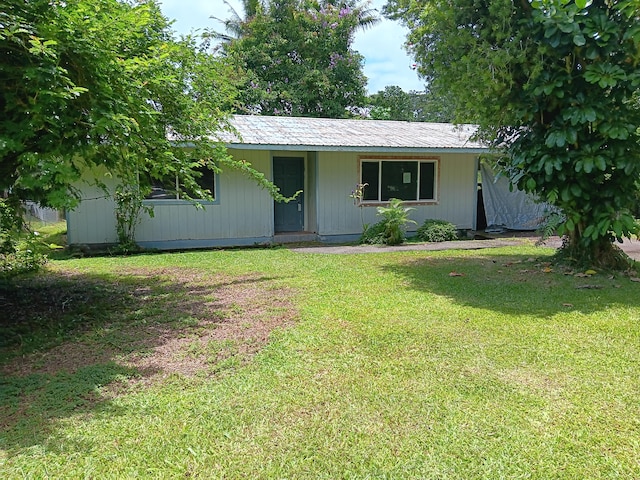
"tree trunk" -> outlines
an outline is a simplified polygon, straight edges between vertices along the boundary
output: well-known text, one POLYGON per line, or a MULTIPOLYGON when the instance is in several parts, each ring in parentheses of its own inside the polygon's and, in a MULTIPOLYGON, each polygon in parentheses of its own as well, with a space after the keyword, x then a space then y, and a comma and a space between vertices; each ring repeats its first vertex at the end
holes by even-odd
POLYGON ((630 259, 618 246, 613 244, 611 240, 606 237, 601 237, 595 240, 587 239, 583 238, 577 228, 574 231, 570 232, 565 236, 561 250, 561 254, 574 264, 583 267, 591 267, 609 270, 622 270, 628 268, 630 264, 630 259))

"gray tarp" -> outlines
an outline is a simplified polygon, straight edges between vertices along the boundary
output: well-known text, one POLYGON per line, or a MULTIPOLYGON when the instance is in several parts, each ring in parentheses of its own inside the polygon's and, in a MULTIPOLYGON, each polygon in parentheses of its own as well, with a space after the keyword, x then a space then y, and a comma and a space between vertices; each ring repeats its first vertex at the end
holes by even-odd
POLYGON ((519 190, 510 191, 508 178, 504 176, 496 177, 491 168, 482 162, 481 167, 483 201, 484 205, 488 229, 495 227, 502 227, 514 230, 534 230, 538 228, 550 207, 544 203, 536 203, 534 197, 519 190))

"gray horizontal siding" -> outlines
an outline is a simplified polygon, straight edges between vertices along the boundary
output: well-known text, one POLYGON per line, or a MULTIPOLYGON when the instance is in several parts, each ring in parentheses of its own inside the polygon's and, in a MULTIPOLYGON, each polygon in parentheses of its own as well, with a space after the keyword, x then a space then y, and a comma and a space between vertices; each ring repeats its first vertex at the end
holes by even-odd
MULTIPOLYGON (((136 240, 143 245, 159 248, 177 248, 213 246, 246 245, 268 241, 273 238, 273 201, 268 192, 240 173, 231 170, 222 172, 219 177, 216 203, 197 209, 189 202, 169 201, 153 201, 154 217, 144 215, 137 229, 136 240)), ((300 155, 307 157, 306 200, 306 228, 324 237, 351 236, 355 239, 362 231, 362 222, 373 224, 379 220, 375 205, 358 208, 349 195, 359 181, 358 157, 369 155, 364 152, 335 151, 321 151, 311 154, 300 155)), ((476 199, 476 167, 475 154, 439 154, 439 203, 432 205, 416 205, 410 216, 419 224, 429 217, 449 220, 460 228, 469 229, 474 227, 476 199)), ((115 181, 105 176, 103 171, 88 172, 82 186, 83 199, 78 208, 68 213, 68 240, 70 244, 111 244, 117 242, 113 199, 98 188, 89 184, 94 175, 106 182, 112 192, 115 187, 115 181)), ((229 151, 238 159, 245 159, 271 179, 271 157, 284 153, 245 149, 229 151)), ((400 152, 395 155, 411 156, 413 152, 400 152)))
MULTIPOLYGON (((195 246, 198 241, 232 239, 238 241, 243 238, 260 239, 273 236, 273 201, 267 191, 258 188, 254 182, 239 172, 228 170, 221 173, 219 178, 216 204, 204 205, 202 209, 197 209, 191 202, 169 201, 145 201, 145 204, 153 206, 153 218, 143 212, 141 221, 136 230, 136 240, 143 244, 179 241, 192 241, 195 246)), ((69 244, 111 244, 117 242, 116 227, 113 199, 98 188, 82 184, 83 197, 79 206, 68 214, 69 244)), ((270 158, 268 152, 252 151, 248 152, 235 152, 239 158, 243 158, 250 162, 254 167, 268 175, 270 174, 270 158)), ((103 172, 87 172, 86 180, 90 181, 93 175, 104 177, 103 172)), ((111 193, 115 190, 116 180, 109 180, 108 186, 111 193)))
MULTIPOLYGON (((323 236, 361 233, 362 227, 361 212, 364 223, 373 224, 381 219, 377 215, 377 206, 372 205, 357 207, 349 195, 359 181, 358 164, 358 154, 346 152, 320 152, 318 168, 318 233, 323 236)), ((476 163, 475 156, 467 154, 439 155, 439 198, 437 204, 429 205, 409 205, 415 209, 410 214, 410 218, 421 224, 425 219, 434 218, 450 221, 462 229, 471 229, 474 225, 476 201, 476 163)), ((417 226, 409 226, 409 230, 415 230, 417 226)))

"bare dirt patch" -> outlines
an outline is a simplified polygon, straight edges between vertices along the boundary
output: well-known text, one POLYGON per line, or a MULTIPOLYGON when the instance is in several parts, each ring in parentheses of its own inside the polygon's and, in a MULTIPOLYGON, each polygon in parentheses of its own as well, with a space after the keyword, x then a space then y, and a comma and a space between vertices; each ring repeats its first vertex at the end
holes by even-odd
POLYGON ((202 283, 202 278, 181 279, 191 287, 183 301, 178 301, 171 306, 173 316, 179 316, 189 324, 182 328, 168 327, 158 322, 144 332, 146 338, 142 340, 143 348, 126 357, 126 363, 144 372, 157 372, 152 375, 164 377, 174 374, 192 376, 197 374, 212 375, 226 368, 245 363, 267 343, 273 330, 289 327, 294 323, 297 314, 290 301, 292 292, 288 289, 269 286, 269 281, 255 275, 218 281, 214 290, 208 291, 207 283, 202 283))
MULTIPOLYGON (((293 290, 275 285, 274 279, 257 274, 240 277, 210 276, 201 271, 177 268, 159 269, 128 269, 110 278, 92 278, 72 274, 52 275, 20 285, 14 290, 0 290, 0 302, 6 315, 0 322, 0 328, 9 329, 16 322, 23 326, 33 324, 35 329, 69 328, 71 338, 49 349, 16 356, 0 366, 0 374, 9 377, 22 377, 35 374, 55 375, 72 374, 90 365, 114 363, 137 373, 129 381, 149 383, 177 374, 186 376, 218 374, 222 370, 244 364, 265 345, 274 330, 288 327, 294 323, 297 313, 290 300, 293 290)), ((14 332, 20 339, 30 332, 14 332)), ((21 346, 12 345, 7 347, 20 350, 21 346)))

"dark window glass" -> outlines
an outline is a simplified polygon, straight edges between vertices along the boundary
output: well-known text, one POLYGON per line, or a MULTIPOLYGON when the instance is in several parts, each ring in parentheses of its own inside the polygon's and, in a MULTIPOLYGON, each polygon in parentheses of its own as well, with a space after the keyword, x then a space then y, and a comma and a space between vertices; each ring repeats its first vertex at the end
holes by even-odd
MULTIPOLYGON (((176 177, 167 177, 162 179, 158 179, 150 178, 151 192, 144 198, 152 200, 172 200, 179 199, 183 196, 180 191, 176 189, 176 177)), ((195 169, 203 174, 196 179, 197 184, 203 189, 209 190, 213 198, 216 199, 215 184, 215 173, 206 167, 195 169)), ((197 199, 197 195, 190 193, 191 198, 197 199)))
POLYGON ((397 160, 381 161, 367 160, 361 162, 361 182, 368 184, 364 190, 363 201, 379 201, 386 202, 393 198, 397 198, 404 201, 435 200, 436 188, 436 161, 421 161, 417 160, 397 160))
POLYGON ((177 199, 176 190, 175 178, 171 177, 172 178, 159 179, 151 178, 150 180, 151 188, 151 192, 144 198, 154 200, 177 199))
POLYGON ((408 201, 415 201, 417 196, 417 184, 418 162, 412 161, 382 161, 382 177, 381 200, 387 201, 393 198, 408 201))
POLYGON ((435 162, 420 162, 420 185, 419 200, 434 200, 435 180, 435 162))
POLYGON ((363 200, 374 201, 378 201, 379 179, 379 162, 362 162, 361 167, 362 172, 361 179, 363 184, 368 184, 364 189, 363 200))
MULTIPOLYGON (((211 195, 214 199, 216 198, 215 185, 215 176, 214 172, 207 168, 203 167, 195 169, 202 174, 202 175, 196 179, 196 183, 204 190, 210 190, 211 195)), ((191 192, 190 196, 195 199, 197 199, 197 196, 191 192)))

